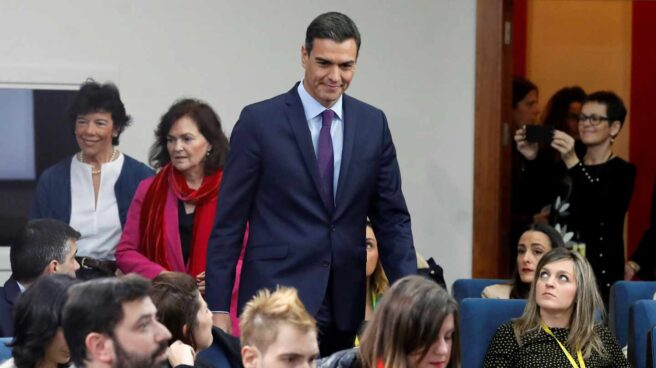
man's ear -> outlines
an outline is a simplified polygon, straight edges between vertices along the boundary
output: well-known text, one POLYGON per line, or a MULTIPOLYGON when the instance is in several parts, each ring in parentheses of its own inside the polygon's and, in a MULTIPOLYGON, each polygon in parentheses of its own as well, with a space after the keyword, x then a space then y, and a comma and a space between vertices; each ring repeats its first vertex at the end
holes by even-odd
POLYGON ((245 345, 241 350, 242 362, 245 368, 254 368, 258 366, 258 363, 261 358, 259 350, 255 346, 245 345))
POLYGON ((301 48, 301 62, 304 69, 307 67, 307 64, 309 60, 309 56, 305 47, 305 45, 302 45, 301 48))
POLYGON ((51 260, 48 264, 43 271, 43 273, 44 275, 53 274, 57 272, 57 269, 59 265, 59 262, 56 260, 51 260))
POLYGON ((87 353, 87 360, 98 361, 110 365, 114 363, 115 359, 115 354, 112 340, 107 336, 103 334, 92 332, 85 337, 85 345, 87 353))

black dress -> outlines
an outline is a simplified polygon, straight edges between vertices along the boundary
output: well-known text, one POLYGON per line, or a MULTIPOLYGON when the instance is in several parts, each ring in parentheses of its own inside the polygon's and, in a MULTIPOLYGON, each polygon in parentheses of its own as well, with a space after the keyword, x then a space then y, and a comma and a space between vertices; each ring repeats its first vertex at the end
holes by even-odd
POLYGON ((624 220, 633 192, 636 173, 636 169, 634 165, 618 157, 613 157, 603 164, 595 165, 586 165, 581 162, 567 170, 562 160, 551 167, 529 163, 525 167, 523 175, 522 185, 529 188, 538 188, 552 197, 550 224, 572 233, 571 241, 580 244, 585 244, 585 256, 592 265, 602 297, 607 305, 610 286, 616 281, 624 279, 624 220), (545 189, 545 183, 551 188, 545 189))
MULTIPOLYGON (((585 255, 593 268, 602 297, 607 305, 610 287, 615 281, 623 280, 625 259, 624 254, 624 220, 633 192, 636 173, 636 166, 618 157, 614 157, 602 164, 596 165, 585 165, 581 162, 568 170, 567 175, 571 180, 571 185, 566 190, 569 195, 569 216, 562 217, 561 226, 566 224, 569 231, 574 232, 574 240, 585 245, 585 255)), ((567 198, 565 194, 562 198, 567 198)))
MULTIPOLYGON (((544 367, 571 367, 570 362, 554 339, 542 330, 526 334, 522 339, 522 345, 520 346, 515 336, 512 326, 512 322, 507 322, 499 327, 488 348, 485 358, 484 367, 502 368, 507 367, 527 368, 544 367)), ((606 358, 593 351, 584 361, 587 368, 616 367, 632 367, 624 356, 614 336, 605 326, 595 325, 595 332, 600 339, 606 352, 606 358)), ((551 328, 553 333, 565 346, 570 330, 562 328, 551 328)))

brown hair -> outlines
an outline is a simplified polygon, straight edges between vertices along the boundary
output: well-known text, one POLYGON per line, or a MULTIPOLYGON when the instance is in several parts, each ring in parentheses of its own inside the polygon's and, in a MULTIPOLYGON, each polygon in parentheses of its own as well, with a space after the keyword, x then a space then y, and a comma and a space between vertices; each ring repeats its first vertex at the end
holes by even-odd
POLYGON ((410 368, 409 356, 419 351, 422 360, 439 334, 444 319, 449 315, 453 315, 455 328, 452 338, 451 358, 447 367, 459 367, 459 341, 457 325, 458 315, 458 309, 456 301, 440 286, 431 280, 418 276, 407 276, 395 282, 382 299, 374 314, 373 318, 368 324, 361 340, 360 351, 360 359, 364 368, 375 368, 378 360, 382 360, 385 367, 404 368, 410 368))
POLYGON ((157 317, 162 324, 171 332, 172 337, 170 341, 174 341, 179 340, 186 344, 190 345, 195 349, 197 348, 196 343, 193 337, 193 333, 198 324, 197 315, 200 308, 200 304, 198 299, 200 294, 195 280, 188 274, 177 272, 162 272, 153 281, 150 291, 150 296, 157 309, 157 317), (183 331, 186 324, 187 330, 183 331))
POLYGON ((222 130, 221 121, 219 117, 216 113, 207 103, 194 99, 182 99, 173 104, 163 116, 155 131, 156 141, 152 146, 149 155, 149 161, 152 166, 159 169, 169 163, 171 160, 167 147, 167 138, 170 131, 175 122, 184 117, 189 117, 197 126, 200 132, 208 142, 211 147, 208 155, 205 159, 204 166, 204 171, 205 175, 210 175, 218 170, 223 168, 229 149, 229 143, 228 139, 222 130))

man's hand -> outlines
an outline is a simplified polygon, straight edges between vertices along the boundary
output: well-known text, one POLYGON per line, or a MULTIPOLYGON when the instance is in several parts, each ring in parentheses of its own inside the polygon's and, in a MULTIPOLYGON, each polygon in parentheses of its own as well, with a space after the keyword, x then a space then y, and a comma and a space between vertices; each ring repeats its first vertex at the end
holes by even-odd
POLYGON ((213 325, 221 329, 228 334, 232 334, 232 326, 230 316, 228 313, 213 313, 213 325))

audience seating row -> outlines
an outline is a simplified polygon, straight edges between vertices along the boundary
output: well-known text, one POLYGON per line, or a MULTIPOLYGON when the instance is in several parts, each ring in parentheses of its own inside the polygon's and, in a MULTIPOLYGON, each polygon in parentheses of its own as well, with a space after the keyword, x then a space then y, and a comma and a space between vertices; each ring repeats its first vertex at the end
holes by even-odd
POLYGON ((504 284, 510 281, 506 279, 458 279, 453 283, 452 288, 452 294, 455 300, 459 303, 466 298, 480 298, 483 290, 488 286, 496 284, 504 284))
POLYGON ((498 327, 511 319, 521 316, 526 304, 526 300, 515 299, 511 300, 471 298, 465 298, 460 301, 459 310, 459 323, 461 354, 461 367, 482 367, 487 349, 498 327))
POLYGON ((650 335, 651 336, 656 325, 656 301, 652 300, 638 300, 630 307, 629 318, 628 351, 627 356, 631 364, 635 367, 643 367, 654 366, 653 361, 648 362, 648 355, 653 359, 651 352, 653 348, 653 341, 650 348, 648 343, 650 335))
POLYGON ((630 281, 618 281, 611 288, 609 306, 609 327, 616 337, 621 346, 626 346, 629 340, 628 336, 629 332, 629 312, 632 305, 639 300, 651 300, 656 292, 656 282, 630 281))
MULTIPOLYGON (((460 342, 463 349, 461 359, 463 367, 482 367, 486 350, 498 326, 521 315, 526 304, 525 300, 501 300, 480 298, 482 290, 489 285, 508 282, 508 280, 492 279, 460 279, 455 281, 452 287, 452 293, 460 305, 460 342)), ((656 289, 656 282, 621 281, 614 284, 611 290, 608 320, 610 328, 617 338, 620 346, 629 346, 628 359, 635 368, 656 367, 655 358, 656 346, 653 342, 656 335, 656 301, 652 300, 656 289)))

